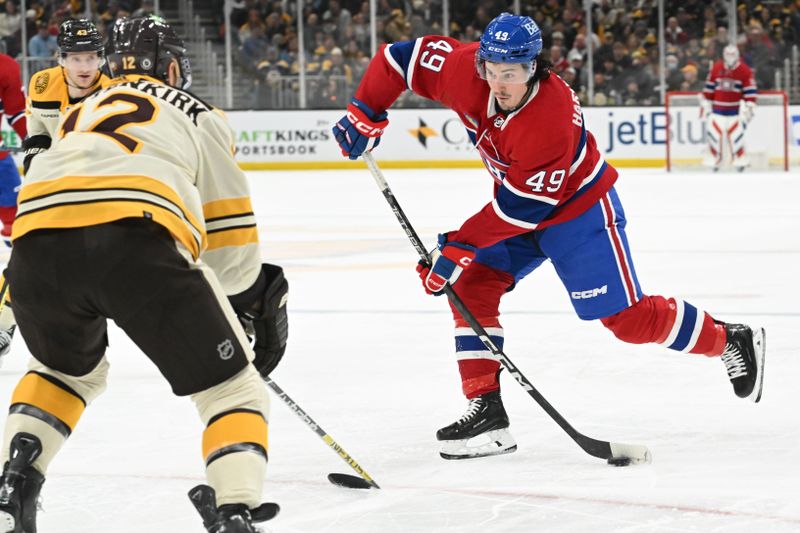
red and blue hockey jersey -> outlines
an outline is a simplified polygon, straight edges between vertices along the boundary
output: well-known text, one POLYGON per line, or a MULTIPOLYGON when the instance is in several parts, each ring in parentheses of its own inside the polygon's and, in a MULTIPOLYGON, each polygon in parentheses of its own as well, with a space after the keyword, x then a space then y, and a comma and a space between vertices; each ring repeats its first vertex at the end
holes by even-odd
POLYGON ((611 188, 617 177, 617 171, 605 162, 591 133, 586 129, 579 99, 566 83, 555 75, 536 83, 526 101, 515 111, 506 115, 497 108, 495 98, 487 83, 477 75, 474 56, 479 43, 464 44, 444 36, 427 36, 411 41, 383 45, 371 62, 355 96, 377 113, 388 109, 405 89, 409 89, 422 96, 439 102, 456 112, 466 128, 494 182, 494 199, 479 212, 467 220, 458 231, 449 235, 449 239, 485 248, 507 238, 575 218, 593 205, 611 188))
MULTIPOLYGON (((8 122, 14 129, 21 140, 25 138, 27 134, 25 111, 25 97, 23 91, 19 64, 8 55, 0 53, 0 120, 5 112, 8 122)), ((5 159, 9 154, 0 148, 0 160, 5 159)))
POLYGON ((757 89, 752 70, 744 62, 740 61, 731 70, 726 67, 723 60, 718 60, 713 66, 706 81, 703 92, 704 97, 712 102, 712 111, 717 114, 730 116, 738 115, 740 108, 740 100, 756 102, 757 89))

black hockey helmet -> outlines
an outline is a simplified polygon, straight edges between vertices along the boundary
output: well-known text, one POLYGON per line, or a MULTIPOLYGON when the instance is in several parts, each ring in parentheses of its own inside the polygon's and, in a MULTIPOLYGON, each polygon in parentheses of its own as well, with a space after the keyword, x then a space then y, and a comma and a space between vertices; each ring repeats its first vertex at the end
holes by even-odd
POLYGON ((182 89, 188 88, 191 82, 191 68, 183 41, 178 37, 173 28, 157 15, 118 19, 113 27, 109 43, 109 65, 112 78, 129 74, 141 74, 151 76, 164 81, 168 79, 168 68, 173 59, 178 60, 180 71, 178 86, 182 89))
POLYGON ((61 23, 57 39, 57 43, 62 57, 71 52, 97 52, 99 56, 104 56, 104 45, 103 40, 94 23, 87 19, 69 19, 61 23))

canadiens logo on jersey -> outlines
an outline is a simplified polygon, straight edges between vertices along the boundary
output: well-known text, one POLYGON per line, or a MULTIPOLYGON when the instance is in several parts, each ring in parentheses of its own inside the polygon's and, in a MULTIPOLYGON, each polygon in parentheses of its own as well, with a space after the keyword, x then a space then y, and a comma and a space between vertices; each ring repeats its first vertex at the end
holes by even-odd
POLYGON ((501 116, 497 116, 494 120, 494 126, 498 128, 501 128, 505 122, 505 117, 501 116))
POLYGON ((35 82, 34 86, 36 94, 42 94, 46 89, 49 83, 50 79, 50 75, 47 71, 38 76, 35 82))

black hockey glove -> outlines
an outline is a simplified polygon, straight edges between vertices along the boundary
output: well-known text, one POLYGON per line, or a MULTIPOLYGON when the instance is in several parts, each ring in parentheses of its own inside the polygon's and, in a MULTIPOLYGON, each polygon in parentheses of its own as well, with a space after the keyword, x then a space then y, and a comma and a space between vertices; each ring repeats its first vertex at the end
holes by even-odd
POLYGON ((34 157, 40 153, 49 149, 53 140, 47 135, 41 134, 29 137, 24 140, 22 147, 24 150, 25 155, 23 161, 23 173, 27 174, 31 163, 34 157))
POLYGON ((288 317, 287 312, 288 284, 281 267, 264 263, 255 284, 244 292, 228 297, 248 336, 254 340, 255 359, 253 363, 263 377, 267 377, 279 363, 285 351, 288 337, 288 317))

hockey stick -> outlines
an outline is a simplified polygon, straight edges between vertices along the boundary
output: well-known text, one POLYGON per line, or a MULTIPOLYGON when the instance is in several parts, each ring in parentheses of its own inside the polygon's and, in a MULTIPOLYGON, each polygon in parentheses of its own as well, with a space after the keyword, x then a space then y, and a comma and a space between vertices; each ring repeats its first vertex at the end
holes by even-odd
POLYGON ((360 477, 338 473, 331 473, 327 476, 329 481, 333 484, 348 488, 363 489, 375 488, 379 489, 380 487, 357 462, 353 457, 326 432, 282 389, 272 380, 272 379, 268 377, 263 378, 265 382, 276 395, 331 448, 354 470, 358 473, 360 477))
MULTIPOLYGON (((611 464, 618 466, 625 466, 629 464, 650 463, 652 454, 645 446, 624 444, 597 440, 584 435, 571 426, 564 418, 543 396, 521 372, 508 357, 492 340, 487 332, 448 283, 443 290, 455 308, 468 323, 486 347, 506 368, 519 384, 568 435, 587 453, 595 457, 605 459, 611 464)), ((430 264, 430 257, 410 222, 397 201, 381 171, 375 162, 370 152, 364 152, 363 157, 375 181, 410 241, 423 261, 430 264)))

